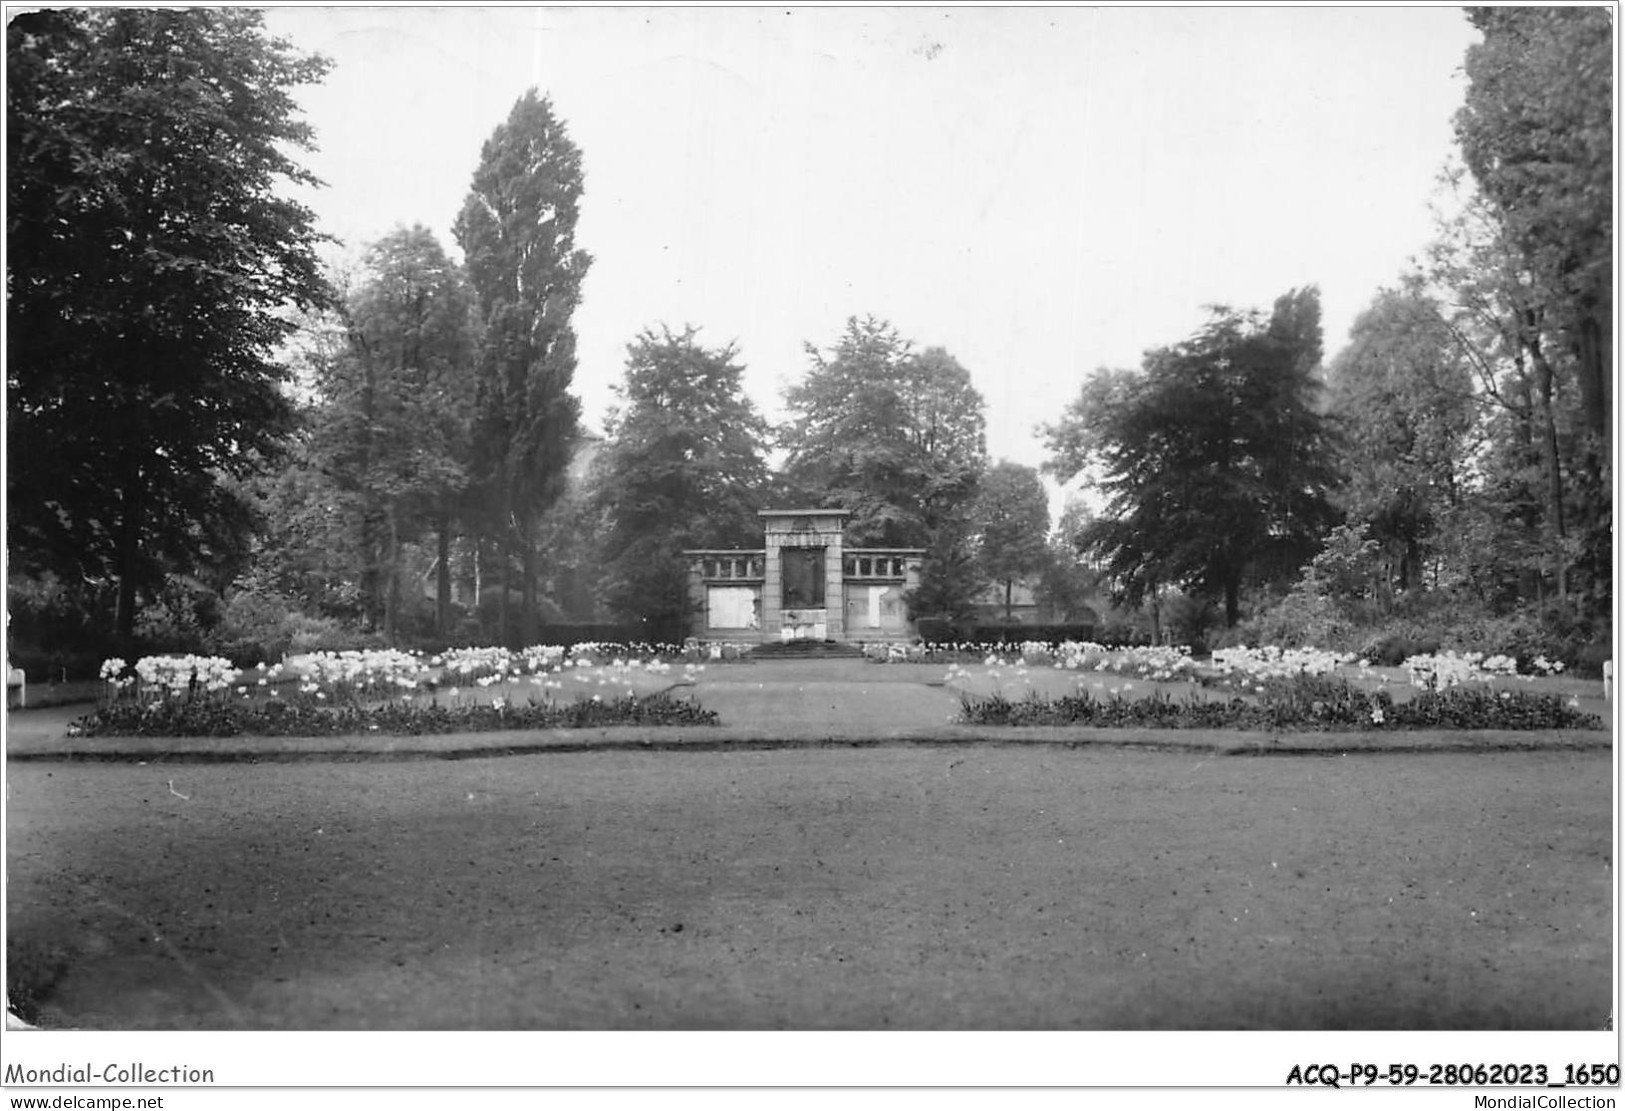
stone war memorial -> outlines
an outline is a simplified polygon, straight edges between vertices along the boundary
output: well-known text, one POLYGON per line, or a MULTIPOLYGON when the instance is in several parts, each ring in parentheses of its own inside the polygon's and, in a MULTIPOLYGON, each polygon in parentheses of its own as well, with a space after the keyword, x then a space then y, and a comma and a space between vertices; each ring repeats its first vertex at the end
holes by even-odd
POLYGON ((924 548, 847 548, 843 530, 849 512, 840 508, 763 510, 764 548, 751 550, 689 550, 690 586, 695 615, 690 632, 694 637, 759 643, 800 640, 850 642, 905 640, 915 635, 904 601, 905 592, 919 585, 924 548))

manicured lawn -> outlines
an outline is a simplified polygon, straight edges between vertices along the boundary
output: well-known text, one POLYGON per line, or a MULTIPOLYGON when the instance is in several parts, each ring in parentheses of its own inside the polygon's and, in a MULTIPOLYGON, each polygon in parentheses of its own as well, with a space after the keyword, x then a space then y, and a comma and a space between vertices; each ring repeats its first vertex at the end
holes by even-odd
POLYGON ((10 976, 31 990, 42 1025, 92 1028, 585 1029, 1209 1029, 1599 1028, 1609 1017, 1612 963, 1611 754, 1608 750, 1230 758, 1185 753, 1008 746, 713 752, 584 752, 448 762, 223 765, 16 763, 8 770, 10 976))

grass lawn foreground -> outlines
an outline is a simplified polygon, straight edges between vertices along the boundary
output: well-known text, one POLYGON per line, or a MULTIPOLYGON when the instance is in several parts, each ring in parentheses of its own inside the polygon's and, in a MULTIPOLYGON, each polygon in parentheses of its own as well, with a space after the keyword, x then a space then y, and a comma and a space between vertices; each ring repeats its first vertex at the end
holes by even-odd
POLYGON ((731 708, 745 734, 782 709, 807 728, 845 705, 880 743, 651 753, 618 748, 456 760, 197 763, 162 755, 114 762, 10 761, 8 979, 13 1007, 38 1026, 92 1029, 1078 1029, 1597 1029, 1610 1019, 1613 956, 1612 751, 1607 734, 1532 737, 1516 752, 1419 751, 1250 759, 1190 750, 1043 743, 1050 731, 989 730, 983 745, 943 719, 911 745, 887 744, 874 708, 947 718, 959 702, 935 666, 856 663, 718 667, 692 683, 701 702, 731 708))

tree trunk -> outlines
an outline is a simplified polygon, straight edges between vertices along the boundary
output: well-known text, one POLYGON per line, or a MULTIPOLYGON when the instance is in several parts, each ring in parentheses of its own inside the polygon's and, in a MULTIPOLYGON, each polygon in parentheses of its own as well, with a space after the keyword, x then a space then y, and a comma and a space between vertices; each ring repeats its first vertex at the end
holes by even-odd
POLYGON ((1005 595, 1005 616, 1007 624, 1012 622, 1012 604, 1013 580, 1006 578, 1005 583, 1006 588, 1005 595))
POLYGON ((512 527, 504 527, 499 538, 500 582, 498 644, 507 647, 512 647, 509 643, 511 584, 512 562, 512 527))
POLYGON ((450 545, 451 513, 443 502, 437 525, 438 529, 438 552, 436 592, 436 636, 445 639, 449 634, 451 596, 450 545))
POLYGON ((1233 628, 1239 623, 1239 582, 1233 577, 1225 582, 1224 589, 1226 628, 1233 628))
POLYGON ((526 513, 522 522, 520 534, 522 583, 520 623, 520 635, 524 647, 536 642, 539 632, 537 625, 538 611, 535 524, 532 514, 526 513))
POLYGON ((140 553, 144 501, 141 475, 139 469, 126 481, 122 492, 120 529, 117 550, 117 574, 119 582, 115 620, 115 632, 121 646, 129 646, 133 641, 133 627, 135 612, 137 575, 136 566, 140 553))
POLYGON ((400 540, 398 518, 395 509, 392 505, 386 515, 388 530, 388 556, 385 564, 386 590, 384 601, 384 629, 386 641, 392 647, 397 644, 399 614, 402 597, 402 548, 400 540))
MULTIPOLYGON (((364 562, 361 577, 361 601, 364 627, 367 632, 373 632, 378 629, 383 597, 379 531, 377 515, 364 500, 361 516, 361 554, 364 562)), ((369 495, 364 489, 362 495, 365 500, 369 495)))
POLYGON ((1546 533, 1554 565, 1558 597, 1564 601, 1567 597, 1566 559, 1563 542, 1566 536, 1563 501, 1563 485, 1553 401, 1554 385, 1554 371, 1539 345, 1538 339, 1531 339, 1528 345, 1535 370, 1539 409, 1541 448, 1546 476, 1548 504, 1546 516, 1546 533))
POLYGON ((1599 442, 1599 454, 1607 458, 1611 449, 1610 367, 1608 347, 1610 339, 1609 321, 1606 309, 1601 312, 1591 298, 1582 306, 1577 347, 1578 376, 1585 427, 1599 442))
POLYGON ((498 608, 498 644, 509 648, 510 606, 514 520, 514 485, 511 470, 511 460, 505 457, 497 472, 500 494, 497 543, 499 563, 500 594, 498 608))

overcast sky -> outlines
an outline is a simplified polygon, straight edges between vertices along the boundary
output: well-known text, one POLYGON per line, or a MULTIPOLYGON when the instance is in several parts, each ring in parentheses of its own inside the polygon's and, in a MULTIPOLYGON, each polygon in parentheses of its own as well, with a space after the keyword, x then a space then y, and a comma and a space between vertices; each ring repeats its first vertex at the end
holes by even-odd
POLYGON ((1137 366, 1145 349, 1181 340, 1201 325, 1206 304, 1267 308, 1285 290, 1314 282, 1322 288, 1328 357, 1344 344, 1352 319, 1428 240, 1435 178, 1453 151, 1450 117, 1463 98, 1463 52, 1476 37, 1458 6, 1395 8, 622 8, 282 8, 268 13, 270 30, 335 61, 326 82, 301 94, 321 149, 305 161, 328 185, 307 198, 326 229, 357 248, 399 224, 426 223, 456 255, 451 229, 485 140, 530 85, 549 97, 583 155, 586 182, 577 242, 595 257, 583 289, 576 387, 596 428, 623 371, 626 345, 645 326, 696 324, 708 345, 736 343, 751 395, 771 418, 781 415, 781 389, 807 369, 804 342, 830 347, 851 315, 883 317, 919 346, 944 346, 968 368, 987 401, 990 454, 1036 465, 1044 456, 1034 426, 1055 416, 1095 366, 1137 366))

